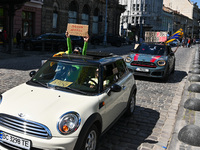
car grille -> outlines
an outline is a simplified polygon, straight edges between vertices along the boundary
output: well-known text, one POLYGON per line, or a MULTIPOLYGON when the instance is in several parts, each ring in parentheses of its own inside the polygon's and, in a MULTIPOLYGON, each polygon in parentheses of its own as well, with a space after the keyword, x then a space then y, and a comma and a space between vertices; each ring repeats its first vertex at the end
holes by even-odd
POLYGON ((51 134, 50 130, 45 126, 41 124, 27 120, 26 120, 19 118, 8 115, 2 114, 0 114, 0 126, 2 126, 9 129, 25 134, 38 137, 41 138, 50 139, 52 137, 51 134))
POLYGON ((139 66, 146 67, 154 68, 158 67, 154 64, 156 63, 148 62, 138 61, 135 61, 131 62, 131 65, 134 66, 139 66))

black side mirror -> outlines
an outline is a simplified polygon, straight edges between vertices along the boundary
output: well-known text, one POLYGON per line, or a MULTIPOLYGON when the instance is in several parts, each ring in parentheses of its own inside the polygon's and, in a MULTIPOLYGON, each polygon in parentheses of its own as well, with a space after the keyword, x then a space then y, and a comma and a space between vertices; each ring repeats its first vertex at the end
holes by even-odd
POLYGON ((33 77, 36 73, 36 71, 31 71, 29 74, 30 77, 33 77))
POLYGON ((108 96, 112 95, 111 94, 111 92, 120 92, 122 88, 122 87, 116 84, 113 84, 107 92, 108 96))
POLYGON ((120 88, 122 87, 116 84, 113 84, 111 87, 111 91, 116 92, 120 92, 122 88, 120 88))

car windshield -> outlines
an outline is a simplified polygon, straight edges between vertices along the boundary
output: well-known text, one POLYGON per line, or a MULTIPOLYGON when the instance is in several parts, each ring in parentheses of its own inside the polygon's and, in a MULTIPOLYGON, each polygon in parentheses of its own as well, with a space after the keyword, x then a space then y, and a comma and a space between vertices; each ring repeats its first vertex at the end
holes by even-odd
POLYGON ((99 85, 98 72, 97 73, 98 68, 97 66, 83 65, 79 65, 70 63, 55 61, 51 61, 49 60, 42 66, 31 80, 31 82, 37 83, 44 86, 61 90, 69 90, 74 92, 85 93, 97 93, 99 85))
POLYGON ((165 46, 163 45, 147 44, 144 43, 144 44, 139 45, 135 51, 133 52, 138 53, 144 54, 157 55, 164 55, 165 53, 165 46))

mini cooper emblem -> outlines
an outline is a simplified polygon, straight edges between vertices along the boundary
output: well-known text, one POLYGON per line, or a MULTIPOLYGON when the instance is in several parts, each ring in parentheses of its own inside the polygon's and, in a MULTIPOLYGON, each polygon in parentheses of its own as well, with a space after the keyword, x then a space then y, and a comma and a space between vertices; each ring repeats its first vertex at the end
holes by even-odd
POLYGON ((22 113, 17 114, 21 117, 24 117, 26 115, 22 113))

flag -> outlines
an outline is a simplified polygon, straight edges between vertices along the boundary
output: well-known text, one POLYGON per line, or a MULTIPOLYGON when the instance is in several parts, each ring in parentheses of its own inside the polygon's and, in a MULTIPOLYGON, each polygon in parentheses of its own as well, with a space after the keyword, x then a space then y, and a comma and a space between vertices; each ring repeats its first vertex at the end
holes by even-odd
POLYGON ((184 33, 183 34, 183 30, 180 28, 179 30, 175 32, 171 37, 170 35, 170 38, 165 42, 166 44, 175 40, 178 39, 182 38, 184 33))

